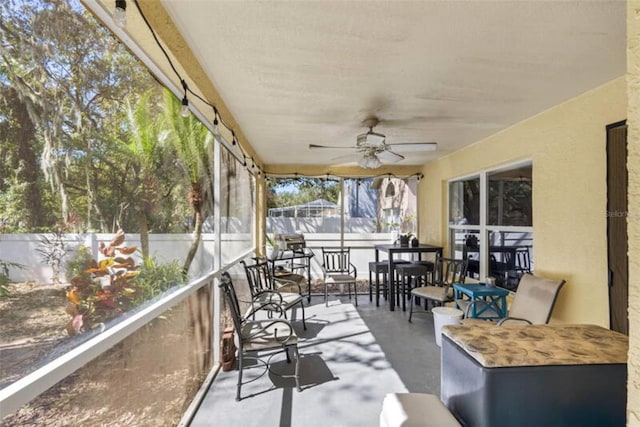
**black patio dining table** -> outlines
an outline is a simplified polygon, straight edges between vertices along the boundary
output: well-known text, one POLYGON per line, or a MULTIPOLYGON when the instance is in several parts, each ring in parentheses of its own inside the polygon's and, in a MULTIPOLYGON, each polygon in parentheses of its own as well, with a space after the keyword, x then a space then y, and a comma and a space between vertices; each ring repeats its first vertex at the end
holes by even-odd
POLYGON ((394 256, 399 254, 412 253, 418 253, 420 258, 423 253, 435 253, 441 257, 443 248, 441 246, 437 246, 425 244, 420 244, 417 246, 402 246, 399 244, 378 244, 374 245, 375 253, 375 261, 379 263, 379 253, 384 252, 388 253, 388 258, 389 270, 388 274, 389 304, 389 309, 394 312, 395 308, 395 298, 391 297, 395 294, 395 286, 394 273, 395 265, 394 256))

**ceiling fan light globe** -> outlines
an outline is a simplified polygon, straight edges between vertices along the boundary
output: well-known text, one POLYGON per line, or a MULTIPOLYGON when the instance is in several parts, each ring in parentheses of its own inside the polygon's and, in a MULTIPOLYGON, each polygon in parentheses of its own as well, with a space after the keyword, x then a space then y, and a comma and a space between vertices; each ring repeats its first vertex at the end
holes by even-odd
POLYGON ((373 169, 377 168, 381 166, 381 162, 378 157, 374 154, 367 154, 361 158, 358 163, 361 167, 369 169, 373 169))

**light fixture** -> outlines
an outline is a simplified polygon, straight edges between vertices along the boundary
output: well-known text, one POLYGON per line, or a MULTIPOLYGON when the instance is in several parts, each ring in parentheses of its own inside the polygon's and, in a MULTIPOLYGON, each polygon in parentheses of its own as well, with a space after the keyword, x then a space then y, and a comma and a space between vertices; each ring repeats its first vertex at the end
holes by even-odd
POLYGON ((388 184, 386 188, 385 195, 385 197, 391 197, 395 196, 395 188, 390 176, 389 176, 388 180, 388 184))
POLYGON ((381 166, 381 162, 375 153, 367 153, 360 159, 358 163, 359 165, 360 166, 364 168, 373 169, 377 168, 381 166))
POLYGON ((113 20, 116 25, 121 28, 126 28, 126 0, 115 0, 115 9, 113 15, 113 20))
POLYGON ((219 137, 220 135, 219 125, 218 114, 217 108, 214 106, 213 108, 214 112, 213 129, 212 129, 214 136, 219 137))
POLYGON ((181 115, 181 116, 185 118, 189 117, 190 112, 189 109, 189 103, 186 94, 185 95, 182 100, 181 115))

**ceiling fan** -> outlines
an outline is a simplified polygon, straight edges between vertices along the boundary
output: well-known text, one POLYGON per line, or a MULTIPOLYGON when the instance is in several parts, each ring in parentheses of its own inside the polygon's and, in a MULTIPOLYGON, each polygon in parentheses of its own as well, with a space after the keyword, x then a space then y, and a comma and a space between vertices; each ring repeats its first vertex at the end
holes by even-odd
POLYGON ((434 151, 437 147, 437 143, 433 142, 413 143, 387 143, 385 134, 374 132, 373 128, 380 122, 376 117, 372 117, 365 120, 364 125, 369 128, 368 132, 358 135, 355 146, 329 146, 312 144, 308 145, 310 150, 346 149, 355 150, 363 154, 358 163, 361 167, 373 169, 380 167, 383 163, 396 163, 406 158, 396 152, 411 152, 434 151))

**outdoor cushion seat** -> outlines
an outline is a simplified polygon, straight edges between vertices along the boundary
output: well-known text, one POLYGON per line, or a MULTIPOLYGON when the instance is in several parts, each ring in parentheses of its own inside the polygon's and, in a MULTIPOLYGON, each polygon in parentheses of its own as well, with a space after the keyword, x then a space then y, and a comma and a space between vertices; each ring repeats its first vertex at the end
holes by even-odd
POLYGON ((438 396, 432 394, 414 393, 391 393, 386 395, 383 401, 382 410, 380 416, 380 427, 418 427, 439 426, 437 427, 457 426, 461 425, 442 402, 438 396))
POLYGON ((414 288, 411 293, 415 296, 425 298, 436 301, 442 303, 451 301, 454 295, 453 288, 446 289, 442 287, 436 286, 425 286, 423 287, 414 288))
POLYGON ((547 426, 579 427, 592 426, 625 426, 626 416, 628 337, 600 326, 584 324, 536 325, 506 324, 502 327, 480 327, 465 325, 447 325, 442 328, 442 336, 441 369, 441 399, 462 424, 478 427, 547 426))
POLYGON ((274 283, 275 287, 278 292, 300 293, 302 290, 307 288, 307 278, 303 275, 295 273, 280 274, 276 273, 274 276, 274 283))

